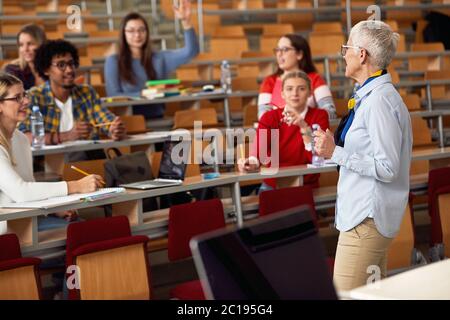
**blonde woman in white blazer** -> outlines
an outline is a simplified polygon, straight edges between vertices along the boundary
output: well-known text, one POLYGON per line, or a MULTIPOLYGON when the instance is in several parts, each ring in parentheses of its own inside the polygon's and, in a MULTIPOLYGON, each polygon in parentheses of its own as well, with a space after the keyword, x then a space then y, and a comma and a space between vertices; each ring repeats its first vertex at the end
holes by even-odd
MULTIPOLYGON (((29 101, 21 81, 15 76, 5 73, 0 73, 0 170, 1 174, 0 183, 0 207, 8 203, 15 202, 34 201, 56 196, 63 196, 73 193, 82 193, 95 191, 100 185, 101 177, 97 175, 91 175, 76 181, 67 181, 45 183, 43 182, 35 182, 33 177, 32 160, 32 156, 29 141, 25 135, 16 129, 17 123, 24 120, 26 116, 26 111, 29 101)), ((3 220, 0 224, 0 234, 7 233, 7 223, 3 220)))

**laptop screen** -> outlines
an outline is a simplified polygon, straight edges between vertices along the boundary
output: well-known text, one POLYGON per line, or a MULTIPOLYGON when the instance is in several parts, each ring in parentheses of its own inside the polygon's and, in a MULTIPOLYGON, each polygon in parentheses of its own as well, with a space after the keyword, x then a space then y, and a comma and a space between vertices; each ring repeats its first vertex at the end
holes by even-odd
POLYGON ((184 180, 185 172, 187 163, 189 159, 189 153, 191 142, 184 140, 180 141, 176 141, 166 140, 164 143, 162 157, 161 159, 158 177, 164 179, 180 180, 184 180))
POLYGON ((311 217, 309 208, 302 206, 258 219, 240 229, 234 230, 219 230, 193 238, 190 243, 195 263, 205 294, 208 299, 224 300, 229 299, 337 299, 336 294, 326 260, 325 252, 311 217))

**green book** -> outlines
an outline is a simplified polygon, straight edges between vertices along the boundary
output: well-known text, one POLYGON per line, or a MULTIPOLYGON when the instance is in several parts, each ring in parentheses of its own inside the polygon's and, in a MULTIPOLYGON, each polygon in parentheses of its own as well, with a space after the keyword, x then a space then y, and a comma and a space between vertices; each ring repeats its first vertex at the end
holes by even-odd
POLYGON ((146 82, 146 86, 167 85, 177 85, 181 83, 182 82, 178 79, 163 79, 161 80, 150 80, 146 82))

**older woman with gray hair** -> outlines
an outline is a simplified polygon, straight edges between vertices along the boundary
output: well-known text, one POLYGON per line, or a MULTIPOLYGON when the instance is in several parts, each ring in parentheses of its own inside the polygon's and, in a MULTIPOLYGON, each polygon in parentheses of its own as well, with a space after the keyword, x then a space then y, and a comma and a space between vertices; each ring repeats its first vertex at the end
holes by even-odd
POLYGON ((319 155, 332 159, 340 167, 337 195, 335 224, 340 233, 337 247, 334 274, 335 284, 338 290, 350 290, 386 276, 386 268, 388 247, 399 230, 408 199, 409 189, 409 175, 412 147, 412 133, 409 113, 399 94, 392 84, 391 76, 386 70, 395 54, 399 36, 386 24, 380 21, 361 21, 352 28, 347 45, 342 45, 342 52, 346 65, 345 76, 356 80, 356 88, 348 104, 349 112, 342 120, 334 136, 330 132, 318 131, 315 138, 315 149, 319 155))

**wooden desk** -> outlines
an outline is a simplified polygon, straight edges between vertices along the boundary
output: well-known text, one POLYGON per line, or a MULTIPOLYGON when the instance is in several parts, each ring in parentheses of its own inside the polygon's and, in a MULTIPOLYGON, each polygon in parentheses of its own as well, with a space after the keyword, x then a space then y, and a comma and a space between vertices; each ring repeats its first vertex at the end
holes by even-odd
POLYGON ((389 300, 393 299, 404 300, 414 300, 446 300, 450 299, 450 259, 433 263, 413 269, 391 277, 386 278, 374 284, 367 285, 350 291, 344 294, 352 299, 365 300, 389 300))
MULTIPOLYGON (((268 178, 301 177, 306 174, 329 172, 337 169, 332 166, 317 168, 309 168, 305 165, 297 166, 281 168, 272 176, 267 176, 268 170, 264 170, 260 172, 247 174, 239 173, 230 173, 222 174, 218 179, 204 180, 199 176, 186 179, 183 185, 142 191, 138 190, 129 190, 125 193, 112 198, 91 202, 73 204, 44 210, 40 209, 10 209, 0 208, 0 221, 8 221, 9 231, 17 234, 23 246, 23 252, 28 253, 46 250, 62 249, 65 244, 65 229, 60 229, 37 233, 37 217, 48 214, 73 209, 80 209, 113 204, 113 215, 125 215, 129 218, 133 233, 147 234, 154 237, 165 235, 167 215, 158 215, 158 212, 143 212, 142 199, 152 197, 212 187, 231 187, 235 215, 238 226, 242 226, 243 220, 242 202, 239 183, 251 180, 268 178)), ((446 147, 413 152, 413 160, 441 159, 450 157, 450 147, 446 147)), ((298 183, 301 184, 301 178, 298 183)))

